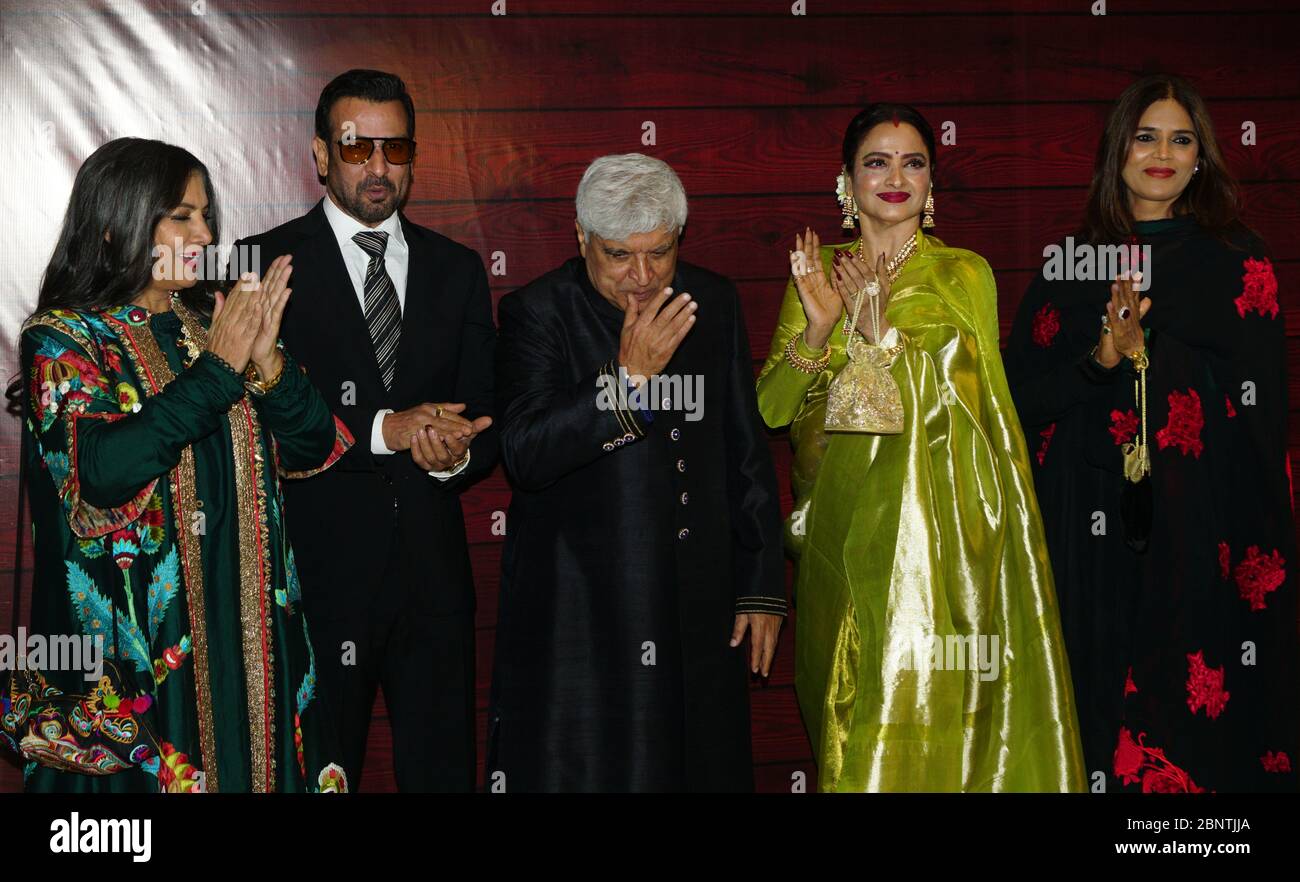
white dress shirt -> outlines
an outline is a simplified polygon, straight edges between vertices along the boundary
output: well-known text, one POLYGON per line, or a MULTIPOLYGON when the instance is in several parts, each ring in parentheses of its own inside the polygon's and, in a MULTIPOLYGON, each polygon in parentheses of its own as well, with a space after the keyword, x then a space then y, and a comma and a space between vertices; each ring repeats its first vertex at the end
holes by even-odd
MULTIPOLYGON (((405 240, 398 213, 396 211, 375 227, 368 227, 339 208, 328 194, 322 200, 325 215, 335 236, 363 315, 365 311, 364 280, 371 257, 353 239, 356 233, 363 231, 388 233, 384 256, 384 266, 396 291, 400 309, 404 312, 409 262, 409 248, 405 240)), ((372 453, 379 455, 393 454, 384 441, 382 428, 384 417, 394 411, 382 408, 373 418, 370 444, 372 453)), ((460 472, 468 463, 468 450, 466 459, 448 472, 429 471, 430 475, 444 481, 460 472)))

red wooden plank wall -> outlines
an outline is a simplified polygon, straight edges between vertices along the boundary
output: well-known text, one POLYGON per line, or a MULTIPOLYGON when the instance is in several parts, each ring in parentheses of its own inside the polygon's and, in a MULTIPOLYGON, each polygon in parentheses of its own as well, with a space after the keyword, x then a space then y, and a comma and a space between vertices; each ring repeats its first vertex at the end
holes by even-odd
MULTIPOLYGON (((765 354, 786 276, 786 249, 796 231, 811 223, 832 241, 840 238, 833 186, 842 129, 859 107, 875 99, 917 104, 935 126, 953 122, 957 143, 939 147, 936 192, 940 237, 986 256, 998 276, 1004 334, 1045 246, 1077 223, 1104 113, 1118 93, 1141 72, 1170 71, 1186 75, 1205 93, 1230 165, 1242 181, 1247 220, 1270 242, 1281 285, 1293 368, 1300 359, 1300 59, 1291 43, 1300 18, 1293 4, 1243 0, 1112 0, 1101 17, 1087 0, 881 0, 601 2, 597 0, 506 1, 506 16, 491 15, 492 0, 441 2, 234 2, 222 3, 221 15, 251 17, 268 30, 293 36, 289 79, 265 83, 239 65, 221 73, 230 111, 244 114, 249 143, 268 142, 297 157, 305 192, 313 193, 305 149, 316 92, 330 76, 353 65, 393 70, 406 78, 415 100, 420 155, 407 215, 475 248, 489 264, 497 251, 506 257, 506 273, 492 278, 495 299, 574 254, 571 198, 581 171, 596 154, 641 150, 674 164, 692 202, 682 257, 732 276, 743 296, 756 366, 765 354), (1258 143, 1245 147, 1239 135, 1247 119, 1257 126, 1258 143), (654 123, 655 144, 642 143, 644 124, 654 123)), ((792 690, 792 630, 788 625, 771 681, 753 687, 753 741, 759 789, 789 791, 794 771, 816 775, 792 690)), ((508 506, 508 489, 500 469, 464 497, 477 582, 480 738, 491 671, 501 538, 490 533, 492 515, 508 506)), ((8 622, 14 559, 16 421, 8 420, 0 440, 0 576, 0 621, 8 622)), ((393 786, 387 719, 378 704, 363 788, 379 791, 393 786)), ((226 239, 264 229, 306 209, 302 205, 249 203, 226 239)), ((778 435, 771 441, 788 512, 788 443, 778 435)), ((1291 448, 1300 447, 1300 390, 1292 386, 1291 448)), ((0 764, 0 790, 16 788, 17 774, 0 764)), ((176 5, 154 1, 140 6, 165 13, 176 5)))

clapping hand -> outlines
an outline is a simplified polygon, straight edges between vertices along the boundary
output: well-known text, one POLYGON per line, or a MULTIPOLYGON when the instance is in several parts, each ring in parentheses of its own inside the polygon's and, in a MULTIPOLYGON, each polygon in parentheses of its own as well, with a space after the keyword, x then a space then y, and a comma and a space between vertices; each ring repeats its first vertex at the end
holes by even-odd
POLYGON ((805 345, 814 350, 821 350, 826 344, 843 310, 842 300, 833 288, 822 267, 819 238, 811 228, 806 228, 805 234, 796 236, 795 248, 789 254, 793 279, 808 322, 804 335, 805 345))
POLYGON ((212 321, 208 333, 207 349, 224 360, 237 372, 242 373, 251 360, 264 380, 278 375, 282 358, 276 345, 283 310, 291 290, 286 287, 291 268, 289 255, 283 255, 272 262, 263 281, 253 273, 244 273, 225 295, 217 291, 212 321))
POLYGON ((1107 311, 1095 356, 1096 361, 1106 368, 1113 368, 1123 357, 1131 357, 1145 347, 1145 337, 1141 322, 1149 310, 1151 303, 1149 296, 1139 299, 1134 285, 1143 278, 1139 272, 1131 275, 1127 273, 1121 274, 1111 286, 1111 297, 1106 306, 1107 311))
POLYGON ((463 416, 465 403, 438 403, 426 402, 403 411, 386 414, 383 420, 382 429, 385 445, 392 451, 409 450, 415 464, 425 471, 448 471, 464 458, 474 438, 492 424, 492 418, 483 416, 471 421, 463 416))
POLYGON ((261 322, 250 352, 250 358, 262 379, 269 380, 280 373, 282 358, 277 344, 282 316, 292 290, 287 285, 292 271, 291 256, 286 254, 272 262, 259 284, 261 298, 257 307, 261 313, 261 322))
POLYGON ((880 292, 874 305, 865 293, 861 293, 864 301, 856 330, 872 343, 880 343, 877 339, 872 339, 870 310, 877 309, 879 317, 879 333, 882 338, 887 333, 889 326, 884 316, 890 298, 891 286, 884 253, 878 255, 874 268, 847 252, 837 252, 844 255, 835 265, 835 289, 845 304, 850 317, 853 313, 854 299, 872 283, 879 283, 880 292))

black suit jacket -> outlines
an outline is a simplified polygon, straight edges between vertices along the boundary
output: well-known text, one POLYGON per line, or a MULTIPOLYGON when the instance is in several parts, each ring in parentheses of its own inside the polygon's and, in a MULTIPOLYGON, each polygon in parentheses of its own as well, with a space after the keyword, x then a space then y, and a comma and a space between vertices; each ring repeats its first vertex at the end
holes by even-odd
POLYGON ((664 376, 692 382, 698 396, 679 405, 662 384, 655 395, 669 407, 609 409, 597 379, 616 365, 624 313, 594 290, 583 261, 577 258, 500 301, 501 336, 497 376, 503 459, 514 486, 504 547, 486 773, 504 771, 509 791, 752 790, 746 646, 728 647, 737 612, 785 613, 785 599, 779 495, 767 437, 757 409, 752 357, 735 287, 726 278, 679 260, 672 286, 698 302, 697 320, 663 371, 664 376))
POLYGON ((347 426, 356 442, 334 467, 313 477, 285 482, 287 524, 303 582, 304 598, 310 617, 353 618, 382 600, 407 611, 442 615, 473 610, 474 593, 458 492, 493 468, 499 450, 495 425, 473 440, 469 465, 458 475, 442 483, 416 466, 408 452, 372 455, 369 441, 375 412, 386 407, 399 411, 424 402, 465 402, 467 418, 492 415, 495 330, 486 273, 476 252, 401 216, 402 228, 410 253, 394 388, 385 390, 362 309, 321 203, 311 211, 268 232, 239 241, 234 252, 259 272, 284 253, 293 254, 292 294, 280 330, 285 347, 301 363, 334 412, 347 426), (396 560, 403 586, 381 584, 386 565, 396 560))

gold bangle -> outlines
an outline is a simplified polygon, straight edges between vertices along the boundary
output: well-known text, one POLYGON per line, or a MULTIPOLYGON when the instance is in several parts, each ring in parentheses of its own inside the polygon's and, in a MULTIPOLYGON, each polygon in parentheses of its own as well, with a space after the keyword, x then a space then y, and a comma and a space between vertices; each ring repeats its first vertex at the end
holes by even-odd
POLYGON ((829 365, 830 355, 829 345, 825 346, 820 356, 814 360, 803 357, 797 352, 797 341, 802 331, 791 337, 784 350, 784 357, 791 367, 803 373, 810 374, 818 374, 829 365))

